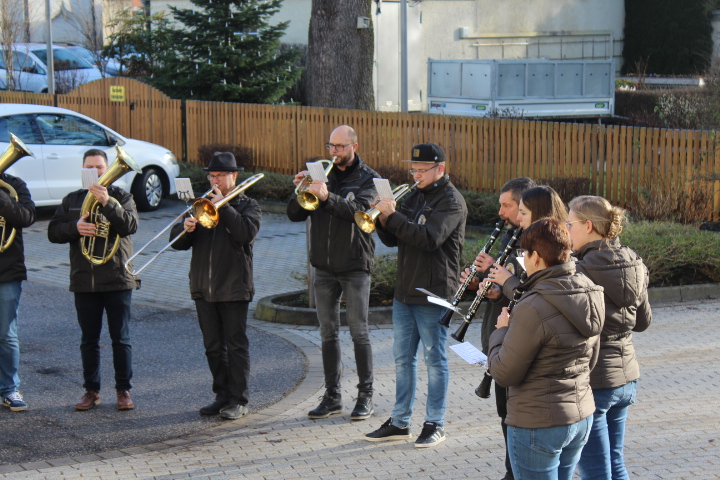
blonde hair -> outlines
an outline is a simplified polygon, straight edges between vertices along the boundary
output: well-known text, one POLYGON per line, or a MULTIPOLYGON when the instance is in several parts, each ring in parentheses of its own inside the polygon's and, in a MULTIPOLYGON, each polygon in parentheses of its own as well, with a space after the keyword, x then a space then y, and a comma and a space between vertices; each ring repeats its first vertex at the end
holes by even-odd
POLYGON ((622 231, 622 224, 624 217, 624 212, 621 208, 612 206, 604 197, 586 195, 577 197, 570 201, 569 206, 579 220, 584 221, 591 221, 594 230, 600 235, 605 238, 612 239, 618 237, 622 231))

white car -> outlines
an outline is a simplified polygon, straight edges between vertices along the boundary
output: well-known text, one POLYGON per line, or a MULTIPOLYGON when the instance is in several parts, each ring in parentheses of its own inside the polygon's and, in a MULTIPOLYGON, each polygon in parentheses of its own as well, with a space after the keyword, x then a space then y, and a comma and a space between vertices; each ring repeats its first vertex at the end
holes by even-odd
MULTIPOLYGON (((47 76, 47 48, 45 44, 35 43, 15 43, 13 47, 12 64, 11 68, 13 72, 13 90, 25 91, 37 93, 47 93, 48 89, 47 76)), ((102 78, 101 71, 63 46, 53 45, 54 70, 56 93, 66 93, 83 84, 102 78)), ((8 67, 5 60, 5 46, 0 44, 0 89, 7 89, 8 79, 8 67)))
POLYGON ((67 194, 81 188, 81 166, 84 152, 93 148, 105 151, 111 164, 116 158, 116 144, 121 146, 135 161, 142 170, 141 174, 131 171, 113 184, 132 193, 139 210, 156 210, 164 196, 175 193, 174 179, 180 174, 176 157, 166 148, 147 142, 126 138, 91 118, 67 109, 39 105, 17 104, 0 104, 0 156, 9 146, 9 132, 20 138, 36 157, 23 157, 7 169, 7 173, 19 177, 27 183, 36 206, 59 205, 67 194))

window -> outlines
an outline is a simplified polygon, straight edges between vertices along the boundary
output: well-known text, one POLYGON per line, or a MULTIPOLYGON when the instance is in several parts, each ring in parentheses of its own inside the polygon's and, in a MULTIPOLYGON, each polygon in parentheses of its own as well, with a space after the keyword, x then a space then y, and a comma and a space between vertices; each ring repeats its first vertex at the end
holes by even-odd
POLYGON ((10 142, 9 132, 15 135, 26 144, 37 144, 42 143, 42 139, 34 125, 32 115, 12 115, 10 116, 0 117, 0 142, 10 142))
POLYGON ((59 145, 77 145, 100 146, 110 146, 107 132, 102 128, 81 118, 70 115, 61 115, 39 114, 36 118, 45 143, 59 145))

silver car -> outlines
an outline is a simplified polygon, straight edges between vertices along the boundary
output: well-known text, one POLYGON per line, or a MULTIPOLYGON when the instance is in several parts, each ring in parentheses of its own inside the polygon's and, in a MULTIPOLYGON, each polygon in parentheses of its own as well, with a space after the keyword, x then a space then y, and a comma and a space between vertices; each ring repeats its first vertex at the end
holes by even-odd
POLYGON ((126 138, 91 118, 67 109, 39 105, 17 104, 0 104, 0 155, 9 147, 9 133, 13 133, 23 141, 36 157, 23 157, 7 170, 9 174, 19 177, 27 183, 36 206, 59 205, 66 194, 81 188, 81 166, 84 152, 92 148, 100 149, 107 153, 109 163, 113 162, 116 156, 115 144, 120 145, 136 162, 143 172, 138 174, 132 170, 113 184, 132 193, 139 209, 145 211, 157 209, 163 197, 176 192, 174 180, 180 172, 176 157, 166 148, 147 142, 126 138))

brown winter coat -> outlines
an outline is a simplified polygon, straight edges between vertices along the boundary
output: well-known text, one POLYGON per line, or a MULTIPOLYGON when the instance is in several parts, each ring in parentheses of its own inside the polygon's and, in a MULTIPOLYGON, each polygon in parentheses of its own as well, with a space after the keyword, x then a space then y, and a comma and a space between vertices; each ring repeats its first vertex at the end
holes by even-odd
POLYGON ((490 353, 488 361, 490 372, 499 385, 508 387, 508 413, 506 419, 508 425, 525 428, 542 428, 574 424, 594 413, 595 405, 589 383, 590 371, 596 363, 599 351, 599 338, 604 318, 604 305, 602 288, 592 283, 586 276, 576 273, 574 263, 570 262, 541 270, 528 277, 523 286, 525 292, 512 311, 509 326, 497 329, 490 337, 490 353))
POLYGON ((605 307, 605 320, 601 336, 600 354, 597 364, 591 373, 591 388, 596 389, 618 388, 640 377, 639 367, 632 340, 632 331, 642 332, 648 328, 653 318, 647 295, 648 277, 647 269, 638 255, 628 247, 620 245, 619 239, 591 241, 574 254, 578 260, 576 267, 577 271, 585 274, 596 284, 604 287, 605 307))

